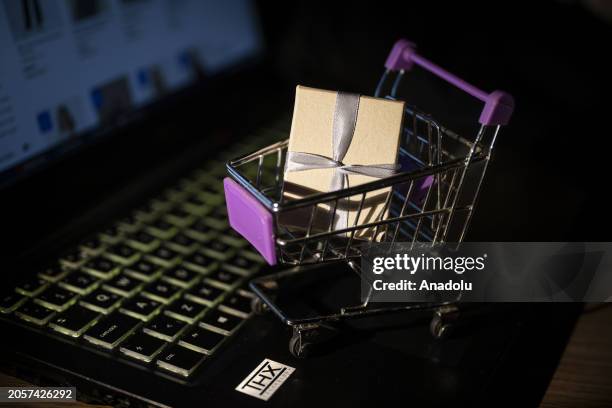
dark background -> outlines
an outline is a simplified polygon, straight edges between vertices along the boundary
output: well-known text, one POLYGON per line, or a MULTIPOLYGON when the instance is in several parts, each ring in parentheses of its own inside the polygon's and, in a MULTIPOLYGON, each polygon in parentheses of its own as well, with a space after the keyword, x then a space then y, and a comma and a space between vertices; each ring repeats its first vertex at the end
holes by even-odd
MULTIPOLYGON (((610 87, 612 39, 612 1, 525 1, 453 2, 444 1, 364 2, 261 2, 263 19, 270 45, 271 64, 290 90, 296 83, 371 94, 383 70, 383 63, 395 40, 403 37, 416 43, 421 54, 486 91, 501 89, 515 96, 516 110, 509 127, 499 137, 493 162, 488 173, 468 238, 474 241, 588 241, 609 240, 608 229, 609 223, 607 189, 609 133, 606 129, 610 118, 610 87)), ((467 136, 467 124, 476 124, 478 113, 469 99, 460 97, 445 84, 414 72, 419 80, 408 89, 402 89, 403 95, 415 99, 418 106, 443 120, 443 124, 467 136)))

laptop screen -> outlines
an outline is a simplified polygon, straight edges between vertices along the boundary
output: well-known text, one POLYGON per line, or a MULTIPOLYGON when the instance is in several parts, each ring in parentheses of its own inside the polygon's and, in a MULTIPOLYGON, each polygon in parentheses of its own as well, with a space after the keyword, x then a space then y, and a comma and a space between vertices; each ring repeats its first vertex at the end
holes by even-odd
POLYGON ((245 0, 204 1, 200 0, 0 0, 0 183, 5 183, 20 174, 56 158, 112 128, 129 120, 136 111, 177 91, 196 84, 203 79, 220 73, 256 55, 261 50, 261 40, 253 4, 245 0))

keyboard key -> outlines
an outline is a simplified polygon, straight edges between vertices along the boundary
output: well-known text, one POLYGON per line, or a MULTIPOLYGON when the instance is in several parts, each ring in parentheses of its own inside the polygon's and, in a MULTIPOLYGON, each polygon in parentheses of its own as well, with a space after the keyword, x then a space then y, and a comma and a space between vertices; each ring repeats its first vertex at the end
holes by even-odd
POLYGON ((183 287, 183 288, 190 287, 197 282, 200 276, 199 274, 195 272, 185 268, 181 266, 176 266, 164 272, 162 279, 175 285, 183 287))
POLYGON ((112 226, 103 230, 99 235, 100 240, 108 244, 112 245, 117 243, 122 240, 123 234, 116 226, 112 226))
POLYGON ((26 296, 35 296, 42 292, 49 284, 46 280, 38 277, 34 277, 24 281, 15 288, 16 292, 26 296))
POLYGON ((166 241, 166 245, 170 248, 185 255, 193 253, 198 247, 198 242, 190 237, 183 233, 179 233, 170 240, 166 241))
POLYGON ((211 211, 211 207, 206 204, 206 202, 196 195, 192 195, 184 201, 182 206, 184 210, 199 217, 203 216, 207 214, 211 211))
POLYGON ((180 254, 177 252, 165 246, 160 246, 160 247, 152 251, 147 257, 148 260, 159 265, 166 267, 170 267, 176 264, 180 259, 180 254))
POLYGON ((35 303, 30 300, 25 303, 19 307, 15 311, 15 315, 24 320, 31 323, 42 326, 44 325, 54 316, 55 312, 42 306, 35 303))
POLYGON ((124 271, 126 275, 130 276, 134 278, 139 279, 146 282, 150 282, 159 276, 163 270, 161 266, 152 263, 145 260, 140 260, 135 263, 131 265, 126 267, 124 271))
POLYGON ((210 191, 201 191, 197 193, 198 195, 208 206, 215 207, 219 206, 223 204, 224 198, 222 194, 216 191, 212 191, 208 190, 210 191))
POLYGON ((217 260, 205 254, 197 252, 183 259, 182 265, 197 272, 203 273, 207 273, 215 269, 218 265, 217 260))
POLYGON ((231 246, 237 248, 241 248, 245 247, 248 243, 244 238, 232 229, 230 228, 219 235, 219 239, 231 246))
POLYGON ((214 237, 216 233, 214 229, 213 229, 202 221, 201 220, 196 222, 189 227, 185 230, 185 234, 200 242, 207 242, 214 237))
POLYGON ((242 282, 245 278, 243 276, 232 271, 220 269, 206 276, 206 281, 211 284, 227 290, 231 289, 242 282))
POLYGON ((144 332, 150 335, 167 341, 172 343, 178 337, 187 326, 187 324, 165 315, 159 315, 142 329, 144 332))
POLYGON ((80 248, 77 248, 65 253, 60 257, 59 261, 61 265, 67 268, 71 269, 75 269, 81 266, 86 260, 86 256, 80 248))
MULTIPOLYGON (((215 209, 213 209, 213 213, 203 219, 206 224, 210 226, 214 229, 218 231, 224 231, 229 228, 229 224, 227 220, 226 215, 220 216, 214 214, 215 209)), ((216 207, 219 208, 221 207, 216 207)))
POLYGON ((124 265, 133 263, 141 256, 136 250, 129 246, 123 243, 119 243, 111 246, 105 250, 105 256, 114 261, 124 265))
POLYGON ((102 242, 98 237, 90 237, 81 242, 79 246, 81 250, 86 254, 90 256, 95 256, 100 254, 104 250, 105 246, 102 242))
POLYGON ((116 308, 119 304, 122 299, 119 295, 111 292, 104 289, 97 289, 83 298, 79 302, 82 306, 86 307, 94 311, 99 312, 104 314, 108 314, 116 308))
POLYGON ((134 294, 142 285, 142 281, 131 277, 124 274, 121 274, 108 281, 103 285, 104 289, 122 296, 128 297, 134 294))
POLYGON ((37 274, 42 278, 51 282, 55 282, 61 279, 66 276, 69 271, 63 268, 59 263, 57 263, 50 265, 37 274))
POLYGON ((160 352, 167 343, 159 339, 143 333, 136 333, 124 341, 119 350, 124 354, 133 358, 147 362, 152 361, 155 356, 160 352))
POLYGON ((10 313, 13 311, 26 301, 27 298, 19 294, 15 293, 8 293, 0 297, 0 312, 6 314, 10 313))
POLYGON ((96 345, 109 349, 113 349, 124 339, 131 333, 133 332, 140 323, 140 321, 132 317, 118 313, 114 313, 104 320, 103 320, 92 327, 84 334, 84 339, 96 345))
POLYGON ((43 306, 58 312, 62 312, 76 301, 78 295, 73 292, 64 289, 56 286, 52 286, 41 293, 34 301, 35 302, 43 306))
POLYGON ((244 320, 238 317, 222 312, 218 310, 212 310, 207 313, 199 324, 201 326, 210 330, 218 332, 225 335, 230 335, 232 331, 236 329, 244 320))
POLYGON ((192 224, 196 220, 196 216, 180 208, 175 208, 165 213, 164 219, 168 222, 180 228, 183 228, 192 224))
POLYGON ((111 260, 101 257, 97 257, 88 261, 83 265, 82 270, 96 277, 103 279, 107 279, 113 276, 119 272, 120 268, 119 264, 111 260))
POLYGON ((201 328, 195 328, 180 339, 178 344, 182 346, 203 354, 212 354, 214 351, 226 337, 222 334, 201 328))
POLYGON ((165 210, 161 204, 156 200, 151 200, 150 202, 140 207, 134 211, 134 218, 141 222, 150 222, 156 219, 160 211, 165 210))
POLYGON ((174 346, 161 353, 159 358, 156 363, 161 368, 176 374, 187 377, 195 371, 205 358, 202 354, 196 352, 180 346, 174 346))
POLYGON ((158 313, 161 305, 162 304, 151 299, 146 298, 141 295, 138 295, 128 300, 120 307, 120 311, 123 313, 144 321, 148 321, 149 320, 158 313))
POLYGON ((249 317, 251 313, 251 305, 252 297, 244 296, 238 293, 235 293, 230 295, 223 301, 219 307, 220 310, 227 313, 243 318, 249 317))
POLYGON ((235 252, 235 248, 219 240, 212 240, 204 246, 200 251, 216 259, 223 261, 228 259, 233 256, 235 252))
POLYGON ((204 305, 211 306, 218 301, 225 292, 224 290, 210 285, 206 283, 201 283, 184 295, 187 299, 204 305))
POLYGON ((72 337, 80 337, 83 332, 84 332, 95 323, 100 315, 93 311, 77 305, 58 315, 51 319, 49 326, 54 330, 72 337))
POLYGON ((180 188, 169 188, 165 190, 162 194, 162 198, 163 197, 168 200, 174 202, 178 202, 184 200, 189 194, 189 192, 184 190, 179 187, 180 188))
POLYGON ((192 324, 201 317, 206 309, 206 307, 200 304, 196 303, 183 299, 174 302, 169 306, 167 308, 164 313, 167 315, 179 320, 192 324))
POLYGON ((141 226, 139 220, 134 216, 129 216, 122 219, 117 223, 117 227, 119 231, 126 233, 133 233, 139 230, 141 226))
POLYGON ((70 274, 58 283, 61 287, 83 295, 88 293, 97 287, 98 283, 97 279, 90 275, 86 273, 79 271, 75 271, 70 274))
POLYGON ((159 220, 154 221, 146 227, 146 231, 158 238, 164 240, 169 239, 173 236, 178 232, 178 228, 172 224, 168 223, 168 222, 161 219, 157 219, 159 220))
POLYGON ((156 281, 146 286, 143 291, 142 294, 147 297, 160 302, 165 303, 169 303, 179 295, 182 288, 178 286, 166 282, 160 281, 156 281))
POLYGON ((126 239, 126 243, 132 247, 140 251, 145 252, 149 252, 155 249, 160 245, 160 241, 154 236, 144 231, 140 231, 133 234, 128 235, 126 239))
POLYGON ((261 266, 261 264, 251 259, 244 256, 244 255, 239 254, 235 256, 224 262, 222 267, 242 275, 244 276, 248 276, 252 274, 258 270, 261 266))

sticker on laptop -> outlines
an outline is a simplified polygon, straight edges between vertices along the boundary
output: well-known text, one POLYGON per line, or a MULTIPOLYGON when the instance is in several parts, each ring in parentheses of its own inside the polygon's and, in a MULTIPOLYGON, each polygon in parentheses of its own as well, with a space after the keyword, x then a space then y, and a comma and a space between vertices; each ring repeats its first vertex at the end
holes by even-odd
POLYGON ((269 359, 265 359, 262 363, 245 378, 235 389, 235 390, 262 400, 268 401, 280 387, 295 370, 295 368, 279 363, 269 359))

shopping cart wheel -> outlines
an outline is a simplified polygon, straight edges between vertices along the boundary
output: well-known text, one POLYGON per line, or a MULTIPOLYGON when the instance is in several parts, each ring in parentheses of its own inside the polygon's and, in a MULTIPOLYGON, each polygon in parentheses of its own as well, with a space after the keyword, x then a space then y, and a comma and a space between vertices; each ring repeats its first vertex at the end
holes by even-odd
POLYGON ((437 339, 442 339, 448 337, 452 330, 455 322, 459 316, 459 309, 453 305, 441 306, 436 310, 430 324, 430 331, 433 337, 437 339))
POLYGON ((254 314, 258 315, 262 315, 266 313, 269 309, 268 305, 264 302, 263 302, 261 298, 257 297, 256 297, 252 299, 251 304, 251 308, 254 314))

